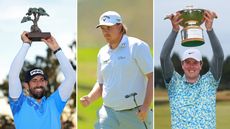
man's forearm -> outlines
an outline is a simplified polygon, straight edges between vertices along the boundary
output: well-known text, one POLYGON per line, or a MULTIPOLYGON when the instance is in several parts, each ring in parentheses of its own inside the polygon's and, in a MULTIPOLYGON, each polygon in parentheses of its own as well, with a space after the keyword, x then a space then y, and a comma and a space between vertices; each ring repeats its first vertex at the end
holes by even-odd
POLYGON ((149 107, 151 105, 153 98, 153 72, 148 74, 147 73, 148 83, 147 81, 147 86, 146 93, 143 105, 146 107, 149 107))
POLYGON ((90 97, 90 102, 93 102, 98 99, 102 96, 102 88, 103 84, 95 83, 94 87, 93 88, 88 95, 89 99, 90 97))
POLYGON ((224 59, 224 54, 220 43, 213 29, 209 31, 207 31, 207 32, 210 39, 211 44, 213 52, 213 56, 210 66, 210 70, 217 81, 218 79, 219 81, 219 77, 220 78, 222 74, 222 70, 224 59))
POLYGON ((22 88, 20 78, 19 79, 20 72, 23 66, 26 55, 30 47, 30 44, 26 43, 23 43, 22 46, 17 54, 14 59, 11 65, 9 72, 9 96, 12 98, 18 98, 20 95, 22 91, 22 88))
POLYGON ((175 39, 176 39, 178 33, 172 30, 172 31, 169 36, 165 42, 161 51, 160 58, 161 64, 163 75, 165 80, 168 81, 170 78, 171 80, 172 74, 173 76, 174 67, 170 57, 171 52, 175 43, 175 39))

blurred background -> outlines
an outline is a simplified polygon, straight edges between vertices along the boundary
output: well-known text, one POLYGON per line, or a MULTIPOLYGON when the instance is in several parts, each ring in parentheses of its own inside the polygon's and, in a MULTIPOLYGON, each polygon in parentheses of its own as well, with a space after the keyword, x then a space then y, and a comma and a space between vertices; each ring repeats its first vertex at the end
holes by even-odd
POLYGON ((96 25, 98 24, 100 15, 105 12, 111 10, 115 11, 119 13, 123 19, 123 23, 127 26, 128 30, 127 34, 130 36, 136 37, 141 39, 148 43, 152 49, 153 37, 153 0, 117 0, 113 1, 109 0, 78 0, 78 38, 77 43, 78 41, 78 129, 93 129, 96 121, 96 111, 100 108, 102 104, 102 100, 100 99, 89 106, 89 107, 85 108, 79 103, 79 99, 84 95, 88 94, 91 90, 96 81, 97 54, 100 48, 106 44, 100 29, 96 29, 96 25))
MULTIPOLYGON (((74 69, 76 69, 76 17, 76 0, 64 0, 43 1, 13 0, 9 1, 7 0, 1 0, 0 9, 1 7, 0 26, 0 32, 1 36, 0 41, 1 45, 0 50, 1 54, 0 55, 0 106, 0 129, 14 129, 13 121, 11 111, 8 102, 8 73, 10 65, 17 53, 21 47, 22 43, 20 35, 24 31, 30 31, 31 21, 24 23, 20 23, 23 17, 27 12, 30 7, 43 7, 50 16, 41 16, 38 22, 38 25, 43 32, 50 32, 56 39, 62 49, 64 53, 70 61, 74 69)), ((58 63, 56 59, 52 53, 48 48, 45 43, 41 42, 33 42, 33 43, 26 57, 26 59, 20 77, 23 82, 25 71, 30 68, 35 66, 43 68, 49 77, 49 89, 47 95, 48 96, 57 88, 60 83, 64 78, 63 74, 60 72, 60 68, 58 63)), ((62 121, 62 129, 70 129, 76 127, 76 89, 75 89, 67 105, 64 110, 61 121, 62 121)))
MULTIPOLYGON (((196 8, 208 9, 217 13, 218 18, 214 20, 213 28, 222 46, 224 52, 225 58, 223 72, 220 85, 219 86, 217 94, 217 98, 216 113, 217 129, 229 129, 230 127, 229 121, 230 115, 228 112, 230 105, 230 75, 230 54, 229 47, 230 49, 229 38, 230 33, 229 28, 230 17, 226 13, 230 11, 229 5, 227 0, 211 0, 213 1, 205 0, 191 0, 187 1, 183 0, 176 0, 172 1, 168 0, 155 0, 154 3, 154 47, 155 51, 154 52, 155 82, 155 129, 170 129, 170 111, 169 107, 167 89, 166 91, 162 76, 160 64, 160 53, 163 45, 166 39, 170 33, 172 29, 171 25, 170 20, 163 20, 165 16, 174 13, 179 10, 185 9, 186 6, 192 5, 196 8)), ((202 74, 206 73, 209 69, 209 63, 213 55, 210 43, 204 24, 200 26, 204 29, 203 34, 204 32, 205 44, 196 48, 202 52, 204 64, 201 72, 202 74)), ((180 32, 177 37, 175 45, 173 49, 172 56, 172 60, 174 63, 175 69, 181 74, 183 73, 180 62, 180 57, 187 47, 181 46, 180 32)))

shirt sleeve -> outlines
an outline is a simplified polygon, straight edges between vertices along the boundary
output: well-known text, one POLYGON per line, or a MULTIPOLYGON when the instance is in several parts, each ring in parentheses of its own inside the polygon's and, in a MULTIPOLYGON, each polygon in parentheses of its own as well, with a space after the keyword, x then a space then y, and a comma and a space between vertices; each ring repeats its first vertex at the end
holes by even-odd
POLYGON ((169 82, 166 80, 164 80, 166 88, 168 89, 172 87, 170 86, 175 86, 173 87, 177 86, 175 84, 178 80, 182 80, 182 76, 178 73, 175 71, 174 71, 172 76, 169 82))
POLYGON ((24 101, 26 100, 26 97, 23 93, 22 91, 21 94, 19 97, 19 98, 16 99, 16 100, 10 97, 9 96, 9 101, 10 105, 13 115, 17 114, 20 110, 24 101))
POLYGON ((100 55, 100 51, 97 57, 97 80, 98 84, 103 84, 103 79, 101 70, 101 66, 100 55))
POLYGON ((21 69, 22 69, 26 55, 30 47, 31 46, 27 43, 23 43, 22 46, 17 54, 14 59, 10 67, 9 74, 9 95, 10 97, 15 99, 19 98, 19 97, 22 92, 22 87, 21 82, 19 77, 21 69))
POLYGON ((141 43, 137 45, 135 50, 134 53, 134 58, 136 59, 137 63, 141 70, 144 74, 149 74, 147 73, 153 72, 153 58, 152 58, 149 46, 145 43, 143 43, 145 42, 141 43))
POLYGON ((49 98, 49 99, 53 99, 55 103, 55 105, 59 113, 62 113, 63 110, 67 102, 68 101, 63 101, 60 95, 59 90, 60 89, 57 90, 53 93, 52 94, 49 98))
POLYGON ((171 79, 173 75, 174 69, 173 63, 170 56, 174 45, 175 43, 176 38, 178 33, 174 31, 172 31, 166 40, 161 51, 160 58, 162 70, 163 76, 165 81, 169 82, 171 79))
POLYGON ((208 71, 207 73, 203 75, 203 78, 209 78, 210 79, 209 82, 211 84, 207 86, 215 86, 213 87, 218 88, 220 83, 220 77, 217 81, 211 71, 208 71))
POLYGON ((224 59, 224 54, 220 43, 214 31, 215 30, 210 30, 212 31, 207 31, 211 44, 213 52, 213 57, 210 64, 210 70, 216 80, 219 80, 221 78, 223 65, 224 59))
POLYGON ((67 101, 68 99, 71 95, 74 88, 74 85, 76 81, 76 73, 72 67, 69 61, 66 57, 62 51, 59 51, 55 54, 57 58, 59 63, 60 63, 61 70, 63 73, 65 78, 61 83, 61 84, 58 89, 59 89, 58 91, 60 92, 60 96, 62 100, 63 101, 67 101))

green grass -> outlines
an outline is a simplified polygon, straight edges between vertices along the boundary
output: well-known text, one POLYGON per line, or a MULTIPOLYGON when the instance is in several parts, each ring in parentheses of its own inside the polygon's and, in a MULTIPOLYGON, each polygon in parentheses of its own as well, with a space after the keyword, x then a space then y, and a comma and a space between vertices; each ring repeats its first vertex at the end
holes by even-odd
MULTIPOLYGON (((170 129, 170 113, 169 104, 167 103, 159 105, 155 104, 155 119, 154 117, 155 123, 155 129, 170 129)), ((229 101, 223 101, 221 102, 217 102, 217 109, 216 107, 217 113, 217 129, 229 129, 230 127, 229 121, 230 115, 229 111, 230 103, 229 101)))
POLYGON ((99 100, 94 102, 93 104, 86 108, 85 108, 81 105, 79 101, 80 97, 89 93, 93 86, 96 81, 96 76, 97 58, 97 54, 99 50, 98 48, 78 48, 78 107, 78 129, 92 129, 94 128, 94 124, 97 119, 96 118, 96 113, 102 104, 102 100, 100 98, 99 100))

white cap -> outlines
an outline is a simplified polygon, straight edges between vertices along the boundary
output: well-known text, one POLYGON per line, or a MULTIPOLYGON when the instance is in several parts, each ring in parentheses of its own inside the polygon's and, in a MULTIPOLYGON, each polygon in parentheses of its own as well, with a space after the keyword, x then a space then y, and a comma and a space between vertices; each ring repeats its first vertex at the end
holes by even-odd
POLYGON ((122 23, 122 18, 121 17, 117 12, 113 11, 108 11, 104 13, 100 16, 99 21, 99 25, 96 26, 96 28, 100 27, 101 25, 112 26, 118 23, 122 23))
POLYGON ((182 60, 183 61, 189 58, 195 59, 197 61, 202 61, 202 57, 201 52, 197 49, 193 48, 189 48, 191 49, 188 49, 183 53, 182 60))

